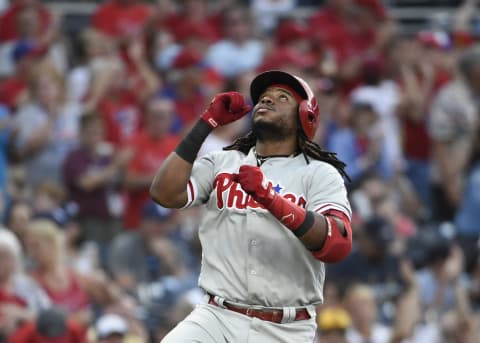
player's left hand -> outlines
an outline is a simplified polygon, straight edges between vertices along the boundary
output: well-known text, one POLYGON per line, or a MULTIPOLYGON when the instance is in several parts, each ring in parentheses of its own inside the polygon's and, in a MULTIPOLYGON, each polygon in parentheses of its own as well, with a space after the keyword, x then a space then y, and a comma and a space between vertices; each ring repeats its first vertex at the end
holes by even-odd
POLYGON ((258 202, 264 205, 269 205, 272 201, 276 193, 275 192, 272 187, 272 185, 265 180, 263 173, 259 167, 250 165, 243 165, 239 168, 239 172, 235 179, 241 186, 244 191, 249 194, 258 202))

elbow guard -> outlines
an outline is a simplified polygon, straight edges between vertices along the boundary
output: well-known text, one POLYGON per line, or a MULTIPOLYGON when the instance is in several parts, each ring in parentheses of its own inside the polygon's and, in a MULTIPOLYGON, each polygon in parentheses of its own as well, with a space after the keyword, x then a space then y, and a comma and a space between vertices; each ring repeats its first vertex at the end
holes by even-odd
POLYGON ((313 252, 312 253, 315 258, 326 263, 334 263, 339 262, 348 256, 351 250, 352 244, 352 232, 349 218, 342 212, 335 210, 330 210, 324 214, 328 226, 325 241, 321 250, 313 252), (342 234, 342 224, 346 234, 342 234))

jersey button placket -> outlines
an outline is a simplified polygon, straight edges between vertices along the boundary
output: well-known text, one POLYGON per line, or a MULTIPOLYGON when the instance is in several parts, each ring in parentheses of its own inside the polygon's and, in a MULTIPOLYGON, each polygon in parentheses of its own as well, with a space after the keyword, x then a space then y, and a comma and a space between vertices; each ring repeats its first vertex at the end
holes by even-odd
MULTIPOLYGON (((255 239, 251 239, 250 242, 250 256, 255 255, 256 251, 255 250, 258 244, 258 241, 255 239)), ((257 275, 257 270, 256 272, 255 266, 256 265, 252 264, 251 265, 250 272, 249 270, 250 275, 257 275)))
POLYGON ((255 293, 257 281, 258 273, 257 262, 258 258, 257 257, 258 253, 259 243, 256 230, 258 229, 259 214, 253 209, 248 209, 246 228, 247 232, 245 237, 248 237, 247 268, 247 290, 249 299, 255 293))

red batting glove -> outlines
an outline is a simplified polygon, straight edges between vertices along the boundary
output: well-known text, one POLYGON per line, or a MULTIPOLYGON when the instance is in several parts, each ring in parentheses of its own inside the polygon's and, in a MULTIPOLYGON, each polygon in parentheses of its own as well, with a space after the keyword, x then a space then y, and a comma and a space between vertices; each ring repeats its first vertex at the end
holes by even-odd
POLYGON ((276 194, 273 189, 271 184, 266 182, 263 173, 259 167, 250 165, 242 165, 239 169, 237 180, 245 192, 252 196, 257 202, 262 204, 267 207, 271 204, 276 194))
POLYGON ((220 125, 221 126, 225 125, 237 120, 247 114, 251 110, 251 106, 245 103, 245 98, 240 92, 227 92, 225 93, 220 93, 215 96, 201 117, 210 127, 214 128, 220 125))
POLYGON ((283 224, 291 230, 295 232, 306 220, 307 213, 305 209, 295 204, 289 200, 278 194, 274 191, 271 184, 267 183, 261 170, 259 167, 248 165, 242 165, 239 169, 239 174, 235 177, 235 181, 239 183, 244 191, 253 197, 255 201, 263 205, 267 209, 283 224))

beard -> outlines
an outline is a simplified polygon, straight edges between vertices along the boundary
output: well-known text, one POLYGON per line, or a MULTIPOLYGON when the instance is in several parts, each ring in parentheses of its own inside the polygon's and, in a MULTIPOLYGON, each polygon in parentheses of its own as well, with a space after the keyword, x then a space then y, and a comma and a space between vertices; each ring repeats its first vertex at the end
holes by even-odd
POLYGON ((281 141, 285 139, 289 135, 290 131, 282 122, 266 122, 262 120, 258 120, 260 121, 252 122, 252 130, 255 135, 259 141, 281 141))

